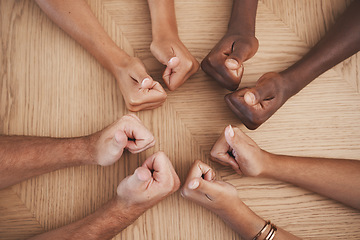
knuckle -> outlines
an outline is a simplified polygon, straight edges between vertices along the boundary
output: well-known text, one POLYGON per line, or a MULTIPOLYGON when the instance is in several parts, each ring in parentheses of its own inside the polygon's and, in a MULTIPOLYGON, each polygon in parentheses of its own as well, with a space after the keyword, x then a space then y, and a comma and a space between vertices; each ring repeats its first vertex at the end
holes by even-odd
POLYGON ((190 191, 184 187, 181 189, 181 195, 185 198, 189 198, 190 194, 190 191))

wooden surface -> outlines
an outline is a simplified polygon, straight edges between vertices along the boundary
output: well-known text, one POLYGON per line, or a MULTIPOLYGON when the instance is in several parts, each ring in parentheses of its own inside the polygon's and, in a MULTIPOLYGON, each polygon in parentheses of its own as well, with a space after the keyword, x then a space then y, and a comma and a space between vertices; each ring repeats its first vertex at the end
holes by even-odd
MULTIPOLYGON (((284 154, 359 159, 360 153, 360 58, 359 53, 321 76, 288 102, 267 122, 256 131, 247 131, 227 107, 223 100, 226 90, 219 88, 216 82, 200 71, 175 92, 168 92, 168 99, 162 108, 137 114, 155 135, 157 143, 154 148, 137 155, 125 154, 119 162, 109 167, 84 166, 60 170, 30 179, 0 192, 0 239, 21 239, 62 226, 90 214, 114 196, 117 184, 152 153, 161 149, 167 153, 183 182, 192 161, 198 159, 208 162, 209 150, 227 123, 239 126, 267 151, 284 154)), ((32 0, 0 0, 0 134, 10 134, 64 137, 71 137, 89 134, 106 126, 127 112, 120 93, 112 76, 105 70, 83 49, 48 19, 32 0)), ((260 216, 305 239, 360 239, 360 212, 321 196, 286 183, 260 178, 241 178, 229 169, 210 162, 217 170, 218 176, 236 186, 242 199, 260 216)), ((265 72, 282 70, 297 60, 313 45, 319 40, 348 5, 350 1, 334 0, 264 0, 259 3, 256 30, 260 45, 258 53, 246 63, 243 85, 252 85, 265 72)), ((241 239, 212 213, 184 199, 177 192, 148 211, 114 239, 241 239)), ((115 42, 131 54, 141 58, 155 79, 160 79, 162 67, 152 56, 149 50, 151 35, 149 11, 145 0, 91 0, 90 4, 97 17, 115 42)), ((231 7, 231 0, 176 0, 176 8, 180 37, 200 62, 225 32, 231 7)))

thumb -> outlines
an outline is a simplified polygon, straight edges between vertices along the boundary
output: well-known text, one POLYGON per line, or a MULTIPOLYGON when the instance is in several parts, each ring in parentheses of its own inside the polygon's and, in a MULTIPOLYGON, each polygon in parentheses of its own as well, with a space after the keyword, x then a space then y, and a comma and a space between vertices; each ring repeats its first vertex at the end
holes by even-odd
POLYGON ((115 132, 113 139, 112 137, 108 150, 111 155, 116 155, 120 153, 122 154, 123 149, 126 147, 128 141, 128 137, 126 135, 123 131, 119 131, 115 132))
MULTIPOLYGON (((233 149, 232 153, 234 156, 236 160, 237 156, 237 153, 241 152, 241 149, 239 149, 240 145, 240 142, 237 135, 235 135, 235 132, 232 126, 230 125, 225 128, 225 137, 226 141, 229 145, 231 149, 233 149)), ((241 130, 240 132, 242 133, 241 130)))
POLYGON ((180 63, 180 59, 177 57, 173 57, 167 62, 166 66, 167 65, 166 69, 164 70, 163 77, 164 80, 168 87, 170 84, 170 78, 174 68, 176 68, 180 63))
POLYGON ((192 190, 195 190, 203 194, 210 200, 214 200, 217 196, 218 194, 216 181, 210 182, 211 181, 207 181, 201 178, 196 178, 192 180, 191 180, 188 185, 188 188, 192 190))
POLYGON ((130 73, 130 77, 131 77, 140 84, 141 88, 146 89, 152 88, 154 82, 152 78, 147 72, 144 65, 143 66, 142 62, 137 63, 139 64, 134 64, 131 72, 130 73))
POLYGON ((128 180, 129 187, 133 189, 144 190, 148 187, 149 182, 152 178, 152 174, 151 174, 150 170, 144 167, 140 167, 135 170, 133 175, 130 176, 128 180))
POLYGON ((270 86, 267 86, 267 84, 263 84, 256 86, 247 90, 244 95, 244 100, 248 105, 253 106, 267 99, 270 99, 274 97, 273 90, 270 86))
POLYGON ((234 71, 234 74, 238 77, 242 77, 243 72, 244 70, 243 66, 243 62, 247 60, 248 56, 247 50, 242 46, 241 42, 239 42, 235 41, 232 47, 231 53, 227 58, 225 62, 225 66, 230 70, 234 71))

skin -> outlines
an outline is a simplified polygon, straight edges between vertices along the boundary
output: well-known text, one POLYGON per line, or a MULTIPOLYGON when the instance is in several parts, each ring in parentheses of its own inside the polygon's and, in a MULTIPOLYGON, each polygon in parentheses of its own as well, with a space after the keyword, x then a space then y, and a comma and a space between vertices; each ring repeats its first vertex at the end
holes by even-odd
POLYGON ((317 43, 302 59, 287 69, 279 73, 272 72, 264 74, 258 81, 255 87, 241 89, 225 96, 225 100, 234 113, 239 117, 246 127, 253 130, 257 128, 268 119, 291 97, 297 93, 321 74, 356 53, 360 50, 360 15, 358 14, 360 10, 360 1, 353 1, 349 7, 322 40, 317 43))
POLYGON ((228 126, 214 145, 211 151, 211 156, 213 160, 225 165, 232 167, 236 172, 242 175, 255 177, 257 176, 271 178, 291 183, 300 187, 307 189, 338 201, 349 206, 360 210, 360 161, 356 160, 319 158, 289 156, 273 154, 265 151, 258 147, 256 143, 239 129, 228 126))
MULTIPOLYGON (((203 206, 216 214, 221 218, 244 239, 253 239, 265 224, 265 220, 264 220, 256 214, 242 202, 238 195, 236 188, 230 184, 222 181, 215 180, 215 173, 210 167, 197 159, 192 166, 189 172, 185 183, 181 190, 181 193, 183 197, 203 206)), ((277 228, 276 239, 300 239, 296 237, 280 228, 277 228)), ((264 239, 270 230, 270 227, 267 227, 264 233, 259 236, 258 239, 264 239)))
POLYGON ((147 159, 142 166, 136 169, 133 175, 127 177, 120 183, 117 189, 117 196, 95 212, 81 220, 52 231, 30 238, 35 240, 48 239, 110 239, 120 232, 133 222, 147 210, 177 190, 180 185, 180 181, 168 157, 162 152, 158 152, 147 159))
POLYGON ((119 160, 124 150, 127 149, 133 153, 137 153, 154 146, 155 142, 154 138, 150 131, 145 127, 137 116, 130 114, 124 116, 120 119, 104 129, 88 136, 73 138, 55 138, 43 137, 21 136, 0 136, 0 189, 10 186, 19 182, 35 176, 63 168, 88 164, 97 164, 103 166, 107 166, 112 164, 119 160))
POLYGON ((163 79, 169 90, 173 91, 179 87, 192 75, 199 69, 199 64, 195 58, 190 53, 183 43, 181 41, 178 35, 175 12, 174 0, 148 0, 151 15, 153 40, 150 47, 151 52, 159 62, 166 66, 163 75, 163 79))
MULTIPOLYGON (((359 178, 360 166, 360 161, 352 160, 286 156, 273 154, 267 152, 258 147, 256 143, 239 129, 228 126, 214 145, 211 151, 211 158, 215 161, 223 165, 232 167, 238 173, 242 175, 255 177, 258 176, 272 178, 291 183, 318 193, 360 210, 360 182, 359 178)), ((245 205, 239 197, 235 187, 225 182, 215 180, 215 173, 210 167, 197 159, 192 166, 188 174, 186 181, 181 190, 182 196, 203 206, 216 214, 221 218, 244 239, 253 239, 260 231, 265 224, 265 220, 258 216, 245 205)), ((295 236, 278 227, 275 239, 300 239, 295 236)), ((257 239, 264 239, 271 229, 267 227, 264 232, 257 239)))
POLYGON ((221 85, 226 88, 233 91, 237 89, 241 81, 244 69, 243 64, 242 63, 254 56, 258 48, 258 41, 255 35, 255 20, 258 0, 234 0, 231 16, 226 34, 222 38, 204 59, 201 64, 202 69, 213 78, 221 85))
POLYGON ((100 24, 87 3, 83 0, 36 0, 37 4, 48 16, 54 22, 88 51, 107 69, 111 72, 116 79, 123 96, 127 108, 131 111, 137 111, 157 108, 163 104, 167 96, 164 90, 158 82, 154 81, 146 71, 145 67, 140 59, 130 56, 117 46, 100 24))

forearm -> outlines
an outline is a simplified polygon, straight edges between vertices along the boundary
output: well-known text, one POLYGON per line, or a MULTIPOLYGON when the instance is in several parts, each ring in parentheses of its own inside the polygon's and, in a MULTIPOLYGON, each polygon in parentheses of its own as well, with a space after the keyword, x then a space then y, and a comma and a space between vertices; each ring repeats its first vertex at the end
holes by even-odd
POLYGON ((169 37, 178 37, 178 33, 176 19, 174 3, 174 0, 148 0, 149 7, 151 15, 152 28, 152 32, 153 40, 156 40, 169 37))
POLYGON ((319 158, 295 157, 270 154, 266 158, 266 169, 263 176, 273 178, 291 183, 331 198, 358 209, 360 209, 360 161, 352 160, 329 159, 319 158))
POLYGON ((90 239, 88 240, 97 239, 110 239, 119 233, 129 225, 135 221, 144 211, 143 209, 130 207, 126 206, 120 202, 117 198, 115 198, 96 211, 96 212, 78 221, 55 230, 40 235, 32 238, 33 240, 50 239, 90 239))
POLYGON ((360 50, 360 1, 354 1, 325 36, 299 61, 281 73, 290 81, 291 89, 291 95, 295 94, 321 74, 356 53, 360 50))
POLYGON ((83 0, 35 0, 40 7, 48 16, 54 22, 67 33, 72 37, 88 51, 106 68, 116 76, 118 68, 124 61, 130 57, 116 45, 103 28, 91 10, 88 4, 83 0))
POLYGON ((258 0, 234 0, 233 3, 232 11, 230 20, 228 26, 228 31, 233 33, 244 34, 247 36, 255 36, 255 28, 256 14, 258 2, 258 0))
MULTIPOLYGON (((224 221, 244 239, 253 239, 260 231, 265 225, 266 221, 257 215, 249 208, 239 199, 238 203, 237 203, 236 207, 232 208, 226 215, 219 215, 224 221)), ((278 227, 277 226, 277 230, 275 239, 282 239, 286 240, 295 239, 299 239, 299 238, 284 230, 278 227)), ((265 230, 257 239, 265 239, 269 232, 271 227, 269 225, 265 230)))
POLYGON ((0 136, 0 189, 7 187, 31 177, 35 176, 63 168, 77 165, 94 163, 93 157, 89 146, 89 139, 86 137, 79 138, 65 139, 42 137, 5 136, 0 136))

